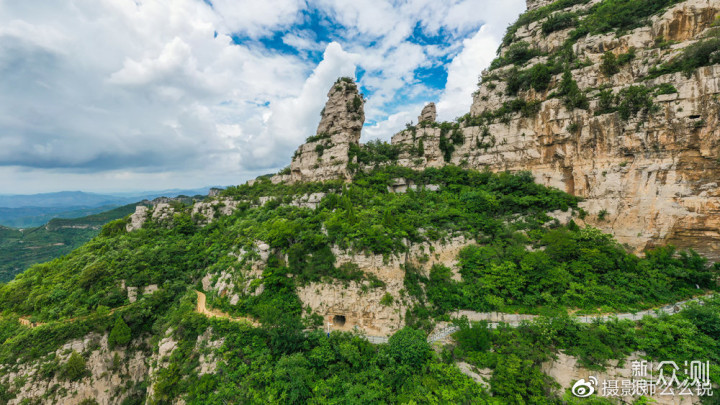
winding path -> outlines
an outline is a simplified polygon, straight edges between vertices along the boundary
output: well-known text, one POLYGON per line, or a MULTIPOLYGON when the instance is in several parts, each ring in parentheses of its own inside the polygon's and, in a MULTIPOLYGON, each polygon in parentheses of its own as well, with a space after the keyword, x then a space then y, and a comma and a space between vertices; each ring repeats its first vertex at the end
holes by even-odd
MULTIPOLYGON (((632 313, 622 313, 574 316, 578 323, 591 323, 598 320, 605 322, 612 319, 637 321, 646 316, 656 318, 663 314, 674 314, 680 311, 690 303, 695 302, 702 304, 702 299, 714 297, 714 293, 710 293, 695 298, 681 301, 661 307, 632 313)), ((515 328, 524 322, 532 321, 540 316, 537 315, 526 315, 491 312, 482 313, 471 311, 459 311, 455 314, 459 317, 465 315, 471 321, 487 321, 490 328, 497 328, 501 323, 515 328)), ((196 291, 198 297, 196 311, 206 316, 250 323, 254 326, 261 326, 255 320, 245 317, 234 317, 218 310, 208 309, 206 305, 206 297, 204 293, 196 291)), ((428 336, 427 341, 432 343, 444 340, 460 329, 456 326, 450 326, 428 336)), ((365 335, 369 342, 375 344, 388 343, 389 336, 379 336, 365 335)))
MULTIPOLYGON (((691 299, 681 301, 658 308, 632 313, 624 313, 593 315, 587 315, 575 316, 578 323, 591 323, 598 320, 605 322, 612 319, 637 321, 646 316, 656 318, 663 314, 674 314, 680 311, 690 303, 695 302, 702 304, 702 299, 714 297, 714 293, 710 293, 691 299)), ((524 315, 497 313, 498 312, 483 313, 468 311, 458 311, 459 316, 466 315, 470 321, 488 321, 489 328, 496 328, 499 324, 503 323, 513 327, 517 327, 523 322, 531 321, 539 317, 538 315, 524 315)), ((428 338, 428 342, 431 343, 443 340, 460 329, 456 326, 451 326, 432 334, 428 338)))
MULTIPOLYGON (((680 311, 690 303, 695 302, 702 304, 702 299, 714 297, 715 293, 710 293, 691 299, 681 301, 658 308, 631 313, 624 313, 574 316, 578 323, 591 323, 599 320, 604 322, 612 319, 637 321, 646 316, 655 318, 663 314, 674 314, 680 311)), ((532 321, 540 316, 532 315, 511 314, 496 312, 456 311, 456 317, 467 316, 469 321, 487 321, 490 328, 497 328, 501 323, 515 328, 524 322, 532 321)), ((197 298, 196 312, 211 318, 226 319, 237 322, 245 322, 257 327, 262 325, 250 317, 235 317, 227 313, 214 309, 208 309, 206 303, 206 295, 202 292, 196 290, 197 298)), ((460 329, 456 326, 450 326, 428 336, 427 341, 432 343, 444 340, 460 329)), ((389 336, 379 336, 365 335, 369 342, 375 344, 388 343, 389 336)), ((20 317, 19 322, 23 325, 32 328, 44 325, 44 323, 34 323, 25 317, 20 317)), ((66 319, 61 322, 67 322, 87 318, 88 316, 66 319)), ((126 306, 110 309, 111 314, 126 306)))
POLYGON ((197 296, 197 300, 196 311, 201 314, 211 318, 217 318, 226 319, 237 322, 244 322, 249 323, 257 327, 262 325, 251 318, 245 317, 234 317, 227 313, 218 310, 212 309, 208 309, 206 305, 206 295, 202 292, 196 290, 197 296))

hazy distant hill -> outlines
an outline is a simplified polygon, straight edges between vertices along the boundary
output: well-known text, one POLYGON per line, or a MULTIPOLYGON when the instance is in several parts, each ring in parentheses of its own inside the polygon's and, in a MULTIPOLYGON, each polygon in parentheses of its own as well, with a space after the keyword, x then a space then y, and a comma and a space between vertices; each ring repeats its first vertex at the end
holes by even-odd
POLYGON ((147 199, 151 200, 160 196, 173 197, 180 195, 192 196, 197 194, 206 195, 210 187, 191 190, 181 190, 177 189, 136 193, 100 194, 77 191, 68 191, 27 195, 0 195, 0 225, 16 228, 25 228, 41 226, 54 218, 77 218, 100 213, 128 204, 147 199))
POLYGON ((77 207, 81 206, 90 207, 105 206, 114 204, 127 203, 131 202, 128 197, 88 193, 80 191, 62 191, 64 192, 47 193, 27 195, 0 195, 0 207, 12 208, 31 207, 77 207))
POLYGON ((112 220, 124 217, 135 210, 136 202, 100 213, 79 218, 70 219, 60 218, 50 220, 47 225, 21 230, 0 226, 0 282, 9 281, 17 274, 23 271, 33 264, 48 261, 66 254, 78 247, 97 235, 102 225, 112 220))

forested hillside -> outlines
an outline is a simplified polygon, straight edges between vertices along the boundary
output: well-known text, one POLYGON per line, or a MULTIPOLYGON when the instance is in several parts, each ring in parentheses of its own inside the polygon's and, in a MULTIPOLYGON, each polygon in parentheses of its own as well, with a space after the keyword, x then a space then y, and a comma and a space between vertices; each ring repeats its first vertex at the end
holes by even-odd
POLYGON ((31 228, 26 228, 21 230, 0 226, 0 282, 10 281, 15 275, 25 270, 33 264, 46 262, 70 252, 88 241, 97 235, 104 224, 110 221, 127 216, 135 210, 136 204, 130 204, 125 206, 85 217, 70 219, 53 219, 43 226, 31 228))
MULTIPOLYGON (((660 248, 641 259, 627 252, 609 237, 590 227, 579 227, 572 219, 565 226, 545 214, 554 210, 574 211, 578 222, 583 215, 570 195, 535 184, 530 176, 470 171, 451 166, 419 172, 393 166, 358 175, 352 185, 338 182, 273 185, 268 179, 226 190, 224 197, 240 201, 238 209, 201 227, 190 206, 176 202, 172 219, 147 221, 141 230, 126 232, 126 218, 106 224, 99 236, 65 257, 34 266, 0 288, 1 326, 0 333, 1 397, 10 398, 41 380, 65 384, 99 377, 93 365, 99 356, 116 365, 106 371, 126 381, 118 392, 131 404, 148 395, 159 404, 181 397, 190 403, 257 402, 469 402, 558 403, 559 395, 539 366, 558 350, 568 351, 593 367, 642 349, 653 359, 672 353, 675 359, 700 357, 718 361, 718 301, 666 318, 617 322, 606 325, 580 325, 566 315, 569 310, 625 310, 647 308, 717 289, 718 268, 692 252, 676 255, 672 248, 660 248), (392 335, 388 343, 375 346, 353 332, 324 333, 322 317, 307 311, 295 291, 315 281, 364 285, 368 293, 386 288, 382 280, 352 265, 337 266, 330 245, 391 257, 405 254, 411 245, 461 234, 474 241, 459 254, 460 282, 450 277, 450 269, 437 264, 428 275, 405 266, 404 291, 384 304, 408 307, 404 316, 407 327, 392 335), (460 329, 455 345, 431 347, 424 339, 435 324, 457 309, 541 313, 552 316, 520 328, 485 329, 482 325, 460 329), (262 326, 204 316, 195 311, 196 290, 204 290, 201 278, 222 272, 233 273, 239 300, 231 304, 226 294, 210 289, 210 304, 234 316, 252 318, 262 326), (458 360, 495 370, 488 389, 478 385, 452 365, 458 360), (79 373, 67 375, 72 349, 57 350, 71 339, 101 339, 78 352, 84 363, 79 373), (244 291, 240 283, 249 263, 264 264, 256 282, 244 291), (125 371, 138 351, 154 354, 141 374, 125 371), (317 192, 326 193, 315 209, 290 204, 299 196, 317 192), (401 194, 388 191, 399 177, 412 180, 420 186, 401 194), (26 380, 7 379, 29 365, 44 371, 26 380), (270 254, 264 261, 252 250, 258 239, 269 245, 270 254), (151 284, 159 288, 130 299, 130 288, 142 291, 151 284), (35 329, 19 324, 18 316, 37 323, 35 329), (127 337, 116 343, 119 327, 127 337), (663 347, 672 338, 682 343, 663 347), (259 197, 272 197, 260 206, 259 197)), ((45 398, 54 398, 63 391, 45 391, 45 398)))

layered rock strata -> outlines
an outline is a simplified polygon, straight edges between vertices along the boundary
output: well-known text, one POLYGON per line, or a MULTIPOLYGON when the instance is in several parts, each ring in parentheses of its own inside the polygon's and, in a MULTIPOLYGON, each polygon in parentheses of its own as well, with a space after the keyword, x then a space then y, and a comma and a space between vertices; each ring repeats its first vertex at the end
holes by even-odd
POLYGON ((347 169, 351 146, 358 146, 364 119, 364 99, 353 79, 347 78, 342 78, 337 80, 328 93, 328 100, 321 114, 321 119, 315 135, 308 138, 306 143, 300 146, 293 157, 290 167, 290 174, 281 174, 274 177, 272 182, 287 181, 291 182, 306 181, 321 181, 341 178, 348 179, 352 177, 347 169))
MULTIPOLYGON (((720 114, 720 65, 705 66, 688 73, 679 72, 649 77, 652 68, 682 56, 686 48, 714 34, 713 24, 720 9, 720 3, 706 0, 690 0, 678 4, 651 19, 650 25, 622 34, 589 35, 578 40, 571 46, 578 63, 569 70, 572 78, 589 101, 587 108, 568 108, 558 93, 563 79, 563 73, 552 76, 545 92, 530 88, 509 96, 508 77, 518 71, 544 63, 566 43, 572 28, 544 35, 542 27, 547 18, 518 28, 512 41, 502 48, 499 54, 505 58, 514 45, 524 42, 542 54, 518 66, 508 65, 484 72, 480 87, 474 94, 470 115, 451 132, 436 125, 420 125, 396 134, 391 141, 394 145, 415 146, 422 140, 424 152, 419 156, 406 147, 398 164, 419 169, 452 164, 479 169, 489 168, 494 171, 532 171, 537 181, 583 198, 581 205, 588 214, 587 220, 640 252, 656 245, 673 244, 681 248, 693 248, 713 260, 720 260, 720 132, 717 127, 720 114), (619 111, 603 111, 602 92, 618 97, 623 92, 648 89, 651 106, 647 111, 623 118, 619 111), (518 100, 536 111, 510 111, 490 123, 476 124, 477 118, 497 113, 518 100), (608 51, 617 57, 634 53, 634 58, 609 75, 604 60, 608 51), (453 143, 451 152, 441 150, 443 136, 446 144, 453 143), (673 45, 658 46, 659 39, 673 45), (450 135, 460 142, 449 142, 450 135)), ((560 12, 589 10, 595 1, 560 12)), ((547 2, 529 2, 528 7, 542 6, 547 2)))

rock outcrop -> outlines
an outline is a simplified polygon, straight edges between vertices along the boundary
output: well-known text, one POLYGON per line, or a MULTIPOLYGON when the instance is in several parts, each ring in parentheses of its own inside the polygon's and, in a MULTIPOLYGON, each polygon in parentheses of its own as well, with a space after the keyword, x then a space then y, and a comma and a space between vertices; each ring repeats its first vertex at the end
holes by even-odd
MULTIPOLYGON (((648 25, 620 34, 589 35, 568 42, 572 28, 543 33, 543 24, 549 17, 518 27, 513 36, 499 51, 502 58, 521 43, 540 55, 523 62, 501 66, 483 73, 481 85, 474 95, 470 113, 458 123, 444 126, 423 124, 403 131, 393 137, 392 144, 406 146, 398 164, 419 169, 450 164, 496 171, 531 171, 538 182, 584 198, 581 206, 588 214, 586 221, 614 235, 622 243, 628 244, 638 252, 657 245, 672 244, 681 248, 693 248, 713 260, 720 260, 720 128, 720 60, 692 71, 650 75, 652 69, 683 56, 688 47, 701 41, 715 41, 718 34, 713 25, 720 8, 720 2, 705 0, 688 0, 652 17, 648 25), (568 66, 569 77, 561 72, 550 76, 546 88, 540 91, 527 84, 519 90, 509 88, 510 83, 535 66, 548 66, 548 61, 569 44, 577 62, 568 66), (561 87, 573 83, 587 100, 587 105, 569 107, 560 93, 561 87), (609 71, 606 59, 625 60, 609 71), (644 98, 639 107, 631 96, 644 98)), ((597 0, 559 12, 588 11, 597 0)), ((528 1, 528 9, 538 9, 550 1, 528 1)))
POLYGON ((405 264, 411 264, 427 277, 433 265, 440 264, 452 269, 454 279, 459 280, 457 257, 460 251, 473 242, 462 236, 457 236, 444 241, 412 245, 407 253, 399 256, 364 255, 332 247, 333 252, 336 257, 336 266, 350 264, 379 281, 382 286, 373 286, 373 282, 369 280, 350 284, 314 282, 297 288, 298 296, 305 307, 309 307, 313 313, 321 315, 333 330, 359 330, 371 336, 388 336, 405 326, 404 316, 408 308, 412 307, 412 298, 405 293, 405 264))
POLYGON ((290 168, 290 174, 278 175, 273 178, 273 182, 286 181, 292 182, 303 181, 321 181, 342 178, 348 180, 351 176, 347 169, 350 158, 351 147, 358 145, 364 120, 364 99, 353 79, 347 78, 342 78, 337 80, 328 93, 328 100, 322 112, 316 135, 309 137, 305 143, 299 147, 294 156, 290 168))
POLYGON ((136 207, 135 213, 130 216, 129 221, 126 226, 126 231, 131 232, 142 228, 143 225, 147 219, 149 210, 147 206, 140 205, 136 207))
POLYGON ((436 111, 436 107, 434 103, 428 103, 423 109, 418 119, 418 123, 423 122, 431 123, 436 121, 437 115, 436 111))
MULTIPOLYGON (((599 385, 596 389, 598 393, 602 394, 603 383, 617 381, 619 386, 633 380, 640 380, 651 381, 656 385, 658 377, 637 377, 637 369, 633 371, 633 362, 642 362, 645 355, 643 352, 636 352, 621 361, 611 359, 603 371, 591 370, 580 365, 577 358, 560 352, 555 360, 542 363, 542 370, 560 384, 560 393, 570 389, 576 381, 583 379, 588 382, 591 377, 596 379, 599 385)), ((651 395, 646 396, 654 403, 660 405, 687 405, 701 403, 701 397, 693 395, 669 395, 658 390, 651 395)), ((632 403, 638 398, 626 389, 618 389, 617 395, 612 395, 621 403, 632 403)), ((648 371, 654 366, 648 362, 648 371)))
POLYGON ((147 377, 149 369, 143 350, 147 347, 147 342, 142 340, 133 341, 127 348, 111 349, 108 344, 107 334, 90 333, 82 339, 71 340, 53 352, 49 353, 33 362, 19 363, 15 366, 4 365, 0 366, 0 384, 12 385, 15 397, 3 403, 11 405, 30 403, 77 405, 92 400, 101 405, 118 404, 134 395, 137 401, 141 385, 147 377), (70 380, 60 371, 49 373, 40 370, 53 370, 53 364, 65 364, 73 352, 84 355, 86 362, 86 376, 76 381, 70 380))
POLYGON ((535 10, 553 3, 556 0, 526 0, 527 9, 528 11, 535 10))

